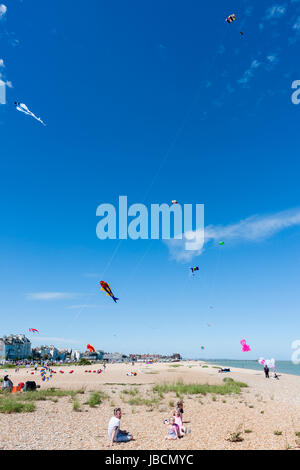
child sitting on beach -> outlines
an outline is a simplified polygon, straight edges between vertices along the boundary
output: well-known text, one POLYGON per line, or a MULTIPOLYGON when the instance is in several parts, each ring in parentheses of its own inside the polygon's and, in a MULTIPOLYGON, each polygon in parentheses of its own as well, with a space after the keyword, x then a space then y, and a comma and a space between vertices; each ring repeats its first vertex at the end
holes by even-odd
POLYGON ((175 422, 175 418, 173 417, 171 417, 169 421, 169 428, 168 433, 165 437, 166 440, 175 440, 179 437, 180 437, 178 433, 178 427, 175 422))
POLYGON ((174 411, 173 415, 175 420, 175 424, 178 426, 179 432, 179 436, 181 437, 186 433, 186 429, 183 425, 182 421, 182 417, 179 409, 175 411, 174 411))

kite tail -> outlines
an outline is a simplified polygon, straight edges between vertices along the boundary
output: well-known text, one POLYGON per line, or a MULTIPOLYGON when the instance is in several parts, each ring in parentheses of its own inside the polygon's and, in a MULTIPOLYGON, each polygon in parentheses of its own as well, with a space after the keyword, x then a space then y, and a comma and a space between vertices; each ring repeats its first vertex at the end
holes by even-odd
POLYGON ((112 297, 115 302, 117 302, 118 299, 119 301, 119 298, 117 298, 113 296, 114 297, 112 297))

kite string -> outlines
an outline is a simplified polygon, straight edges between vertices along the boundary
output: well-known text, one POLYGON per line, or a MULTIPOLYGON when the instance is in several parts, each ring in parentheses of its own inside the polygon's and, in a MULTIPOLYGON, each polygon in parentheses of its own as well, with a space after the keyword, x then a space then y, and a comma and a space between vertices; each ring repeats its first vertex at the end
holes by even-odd
MULTIPOLYGON (((222 257, 222 255, 221 251, 223 251, 224 250, 220 250, 219 254, 217 255, 217 259, 215 264, 215 268, 211 282, 208 298, 210 302, 210 299, 213 300, 215 291, 215 287, 217 275, 220 269, 222 257)), ((211 302, 210 305, 213 305, 213 302, 211 302)))
MULTIPOLYGON (((202 92, 203 85, 198 88, 192 101, 181 123, 176 132, 175 136, 171 142, 161 161, 158 169, 151 181, 145 193, 143 200, 144 204, 147 199, 147 197, 151 189, 159 175, 163 167, 168 159, 171 152, 178 140, 185 127, 186 124, 191 114, 201 95, 201 90, 202 92)), ((225 37, 228 34, 226 30, 221 36, 221 40, 212 61, 211 60, 211 65, 207 74, 206 82, 208 80, 211 70, 215 63, 216 59, 219 54, 219 50, 225 37)), ((141 258, 142 260, 149 249, 147 247, 144 253, 141 258)), ((138 260, 136 265, 140 265, 140 260, 138 260)), ((136 271, 135 267, 133 271, 136 271)))
MULTIPOLYGON (((170 154, 182 133, 189 118, 194 108, 198 101, 201 96, 201 92, 203 87, 203 85, 197 89, 193 99, 183 119, 176 132, 175 136, 171 142, 164 155, 161 161, 157 171, 154 176, 145 194, 144 199, 146 199, 155 181, 158 177, 163 167, 168 159, 170 154)), ((227 33, 228 34, 226 30, 221 37, 221 41, 211 63, 211 65, 208 71, 207 75, 206 84, 217 57, 219 54, 220 44, 221 46, 224 39, 227 33)))
MULTIPOLYGON (((158 177, 163 167, 167 161, 171 152, 173 149, 182 133, 191 114, 201 95, 202 86, 198 88, 192 101, 180 125, 177 129, 175 136, 171 142, 161 161, 158 169, 156 173, 152 179, 144 196, 143 200, 145 202, 150 191, 158 177)), ((152 240, 143 254, 136 264, 132 271, 130 278, 132 279, 138 269, 140 264, 146 256, 152 245, 153 241, 152 240)), ((103 277, 106 272, 109 268, 122 243, 123 240, 119 240, 119 242, 105 268, 101 276, 103 277)), ((211 63, 208 74, 207 79, 219 53, 218 48, 211 63)), ((224 33, 221 38, 221 44, 223 40, 226 33, 224 33)), ((76 317, 77 318, 81 315, 82 308, 76 317)), ((86 297, 89 298, 93 291, 86 297)))

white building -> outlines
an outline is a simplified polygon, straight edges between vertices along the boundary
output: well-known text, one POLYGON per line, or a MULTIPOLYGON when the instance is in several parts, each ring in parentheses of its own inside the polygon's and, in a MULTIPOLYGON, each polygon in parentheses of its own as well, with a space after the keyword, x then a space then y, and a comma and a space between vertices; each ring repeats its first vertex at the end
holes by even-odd
POLYGON ((80 359, 83 355, 83 353, 82 352, 78 350, 74 350, 73 352, 72 350, 71 356, 71 360, 74 361, 79 361, 80 359))

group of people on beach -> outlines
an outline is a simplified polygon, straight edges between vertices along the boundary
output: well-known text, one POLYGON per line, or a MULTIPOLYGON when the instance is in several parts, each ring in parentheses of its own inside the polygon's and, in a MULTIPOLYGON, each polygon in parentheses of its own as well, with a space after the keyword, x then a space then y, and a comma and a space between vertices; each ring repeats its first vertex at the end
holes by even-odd
POLYGON ((13 387, 13 382, 10 380, 8 375, 5 375, 3 381, 2 386, 3 390, 7 390, 11 391, 13 387))
MULTIPOLYGON (((264 367, 265 378, 269 378, 269 371, 270 371, 268 366, 266 363, 264 367)), ((274 370, 273 377, 273 378, 279 380, 279 378, 275 371, 274 370)))
POLYGON ((183 426, 183 421, 182 416, 184 411, 183 408, 183 403, 184 402, 181 401, 177 402, 177 403, 175 411, 173 412, 173 416, 168 420, 170 421, 165 420, 165 421, 169 426, 168 432, 165 437, 166 440, 175 440, 181 438, 186 434, 191 433, 190 428, 185 428, 187 427, 183 426))
MULTIPOLYGON (((183 401, 178 401, 172 417, 171 416, 169 420, 165 420, 164 423, 169 425, 168 434, 165 437, 166 440, 175 440, 181 438, 186 434, 189 434, 191 431, 189 427, 186 428, 183 424, 182 416, 184 411, 183 408, 183 401)), ((121 408, 114 408, 114 416, 110 420, 108 426, 108 438, 109 440, 108 447, 112 447, 114 443, 128 442, 134 439, 131 433, 125 430, 120 430, 120 422, 122 415, 121 408)))

